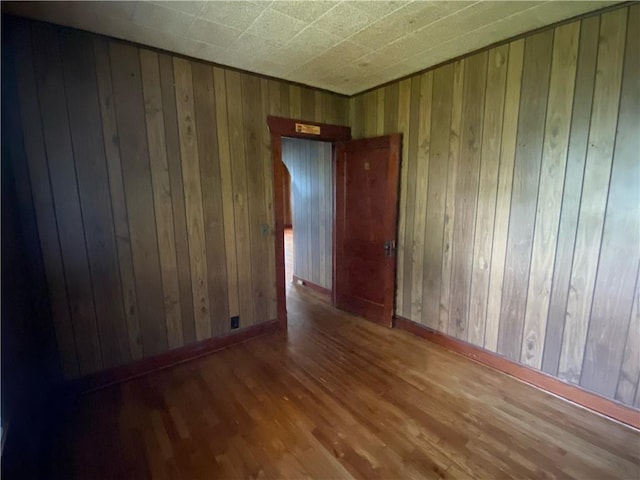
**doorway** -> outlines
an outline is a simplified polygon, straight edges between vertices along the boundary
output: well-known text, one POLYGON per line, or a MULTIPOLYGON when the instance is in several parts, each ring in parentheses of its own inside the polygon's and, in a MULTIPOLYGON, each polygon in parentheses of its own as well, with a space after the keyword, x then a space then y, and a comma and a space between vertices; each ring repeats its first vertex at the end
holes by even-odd
MULTIPOLYGON (((283 152, 295 138, 331 143, 331 193, 332 201, 331 238, 331 301, 333 305, 389 327, 392 326, 395 286, 395 249, 397 230, 397 192, 399 184, 400 134, 351 141, 350 127, 306 122, 298 120, 269 116, 267 120, 271 136, 274 186, 281 186, 286 173, 283 152), (364 282, 367 277, 381 283, 364 282), (358 225, 355 230, 349 225, 358 225)), ((278 319, 281 329, 287 331, 287 322, 284 235, 285 227, 285 200, 282 188, 274 188, 276 292, 278 319)), ((295 218, 292 222, 295 236, 295 218)))
POLYGON ((304 287, 313 294, 330 303, 332 290, 333 226, 333 185, 332 162, 332 143, 298 138, 282 137, 282 161, 285 167, 285 172, 283 176, 285 259, 285 269, 287 288, 291 282, 300 287, 304 287), (292 229, 287 228, 287 219, 291 225, 292 229))

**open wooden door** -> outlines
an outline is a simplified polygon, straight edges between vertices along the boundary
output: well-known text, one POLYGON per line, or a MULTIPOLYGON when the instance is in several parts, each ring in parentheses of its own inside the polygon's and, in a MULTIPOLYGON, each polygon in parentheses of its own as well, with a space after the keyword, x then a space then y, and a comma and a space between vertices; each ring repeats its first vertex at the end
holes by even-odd
POLYGON ((392 327, 395 283, 398 181, 401 138, 399 134, 336 143, 335 238, 334 269, 334 303, 336 307, 355 313, 380 324, 392 327))

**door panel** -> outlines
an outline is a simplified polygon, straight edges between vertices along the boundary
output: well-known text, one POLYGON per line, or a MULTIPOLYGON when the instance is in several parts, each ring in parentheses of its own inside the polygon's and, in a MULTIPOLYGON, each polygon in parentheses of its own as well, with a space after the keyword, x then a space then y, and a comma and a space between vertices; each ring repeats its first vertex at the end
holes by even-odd
POLYGON ((336 143, 336 237, 334 302, 337 307, 356 313, 368 319, 392 327, 392 322, 396 263, 395 248, 385 250, 385 243, 395 246, 396 237, 398 176, 400 152, 400 134, 336 143))

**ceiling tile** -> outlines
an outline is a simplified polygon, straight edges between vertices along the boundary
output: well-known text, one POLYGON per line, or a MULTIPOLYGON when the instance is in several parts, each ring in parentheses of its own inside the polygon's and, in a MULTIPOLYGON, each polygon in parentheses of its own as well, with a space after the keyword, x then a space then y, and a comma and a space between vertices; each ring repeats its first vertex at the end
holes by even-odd
POLYGON ((311 1, 297 0, 299 1, 275 1, 270 8, 286 14, 292 17, 303 21, 309 23, 316 19, 339 3, 338 1, 319 1, 315 0, 311 1))
MULTIPOLYGON (((206 4, 206 2, 202 1, 154 1, 153 3, 182 12, 187 14, 194 15, 198 15, 202 11, 206 4)), ((125 3, 135 4, 135 2, 122 2, 125 3)))
POLYGON ((280 12, 270 9, 266 9, 245 32, 269 40, 283 44, 290 40, 307 26, 307 23, 293 18, 280 12))
POLYGON ((410 1, 399 1, 357 0, 353 1, 352 0, 343 2, 358 9, 366 12, 369 16, 377 19, 382 18, 394 11, 410 3, 410 1))
POLYGON ((616 2, 596 1, 547 1, 542 5, 538 5, 531 13, 540 21, 543 26, 558 21, 559 18, 569 18, 591 11, 603 8, 616 2))
POLYGON ((243 30, 247 29, 255 20, 269 5, 267 2, 226 1, 214 1, 207 2, 200 15, 203 18, 243 30))
POLYGON ((242 33, 242 30, 208 21, 201 18, 197 18, 188 30, 187 36, 196 40, 207 43, 223 47, 227 47, 237 40, 242 33))
POLYGON ((310 25, 293 38, 282 47, 277 55, 287 55, 289 54, 299 56, 302 52, 302 56, 307 59, 314 57, 328 50, 328 49, 342 41, 340 37, 318 29, 310 25))
POLYGON ((316 28, 341 36, 342 38, 346 38, 359 31, 372 23, 375 19, 367 14, 364 10, 357 9, 345 3, 342 3, 337 5, 315 21, 313 24, 316 28))
POLYGON ((353 94, 540 27, 616 3, 600 1, 492 1, 370 1, 233 1, 187 2, 154 0, 133 2, 2 2, 2 12, 19 15, 108 35, 213 62, 348 94, 353 94))
POLYGON ((136 6, 136 2, 120 1, 96 1, 94 2, 83 2, 85 7, 92 10, 93 12, 117 18, 131 19, 136 6))
POLYGON ((268 55, 271 56, 280 46, 280 44, 276 43, 248 33, 243 33, 232 45, 229 49, 231 50, 234 55, 238 57, 238 61, 242 61, 243 57, 250 59, 260 56, 268 55))
POLYGON ((365 55, 371 53, 371 50, 347 40, 336 45, 321 55, 317 57, 316 61, 323 62, 329 65, 340 66, 354 62, 365 55))
POLYGON ((177 35, 183 35, 196 18, 191 15, 185 14, 169 8, 147 2, 138 2, 132 17, 132 21, 144 27, 161 30, 165 32, 177 35))

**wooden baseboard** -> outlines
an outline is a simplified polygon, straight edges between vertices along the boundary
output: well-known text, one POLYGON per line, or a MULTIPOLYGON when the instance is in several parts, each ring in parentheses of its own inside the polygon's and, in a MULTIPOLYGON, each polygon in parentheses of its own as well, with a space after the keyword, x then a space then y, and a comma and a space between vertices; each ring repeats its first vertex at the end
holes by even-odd
POLYGON ((293 275, 293 283, 296 285, 302 286, 307 288, 323 300, 331 304, 331 290, 293 275))
POLYGON ((407 319, 396 316, 394 320, 394 326, 426 339, 445 348, 486 366, 493 368, 524 382, 630 426, 640 430, 640 411, 562 381, 545 373, 520 364, 478 347, 436 331, 407 319))
POLYGON ((272 320, 267 322, 251 326, 236 332, 232 332, 223 336, 208 339, 178 348, 156 355, 138 360, 126 365, 120 366, 93 374, 68 382, 65 386, 66 393, 76 395, 90 392, 146 375, 153 372, 164 369, 205 356, 233 345, 245 342, 252 339, 278 331, 280 326, 277 320, 272 320))

